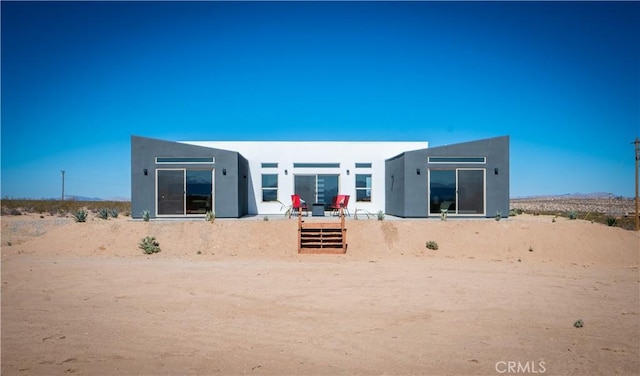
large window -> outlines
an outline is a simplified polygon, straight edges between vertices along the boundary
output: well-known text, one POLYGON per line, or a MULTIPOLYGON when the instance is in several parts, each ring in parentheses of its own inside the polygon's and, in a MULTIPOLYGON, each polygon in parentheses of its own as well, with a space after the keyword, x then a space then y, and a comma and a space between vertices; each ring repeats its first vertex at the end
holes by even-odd
POLYGON ((278 174, 262 174, 262 201, 265 202, 278 201, 278 174))
POLYGON ((180 169, 157 169, 157 215, 167 215, 204 214, 208 211, 213 211, 213 175, 212 170, 180 169))
POLYGON ((450 214, 475 215, 481 215, 485 214, 485 169, 430 169, 429 174, 429 213, 434 214, 439 214, 445 210, 450 214))
POLYGON ((361 202, 371 202, 371 191, 372 181, 371 174, 356 174, 356 201, 361 202))

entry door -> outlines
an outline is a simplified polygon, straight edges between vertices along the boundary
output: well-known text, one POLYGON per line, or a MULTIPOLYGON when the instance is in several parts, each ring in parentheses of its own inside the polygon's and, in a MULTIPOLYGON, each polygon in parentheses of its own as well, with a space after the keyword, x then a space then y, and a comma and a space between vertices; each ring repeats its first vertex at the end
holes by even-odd
POLYGON ((429 169, 429 214, 440 214, 442 210, 447 210, 449 214, 472 215, 485 215, 485 169, 429 169))
POLYGON ((174 169, 158 169, 157 174, 157 215, 200 215, 213 210, 213 170, 174 169))

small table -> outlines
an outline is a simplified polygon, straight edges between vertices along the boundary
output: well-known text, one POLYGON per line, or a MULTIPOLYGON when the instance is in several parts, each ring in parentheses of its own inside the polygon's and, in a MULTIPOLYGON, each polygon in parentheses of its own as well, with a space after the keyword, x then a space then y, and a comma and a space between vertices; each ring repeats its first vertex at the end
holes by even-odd
POLYGON ((324 204, 322 203, 316 203, 312 204, 312 216, 323 216, 325 215, 324 208, 324 204))

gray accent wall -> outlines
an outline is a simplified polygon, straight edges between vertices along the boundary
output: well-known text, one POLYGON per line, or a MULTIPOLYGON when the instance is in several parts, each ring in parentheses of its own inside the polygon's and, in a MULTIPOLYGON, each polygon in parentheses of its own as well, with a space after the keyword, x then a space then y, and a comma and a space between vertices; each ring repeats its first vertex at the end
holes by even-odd
POLYGON ((156 164, 156 157, 214 157, 216 162, 211 166, 214 170, 214 209, 217 217, 224 218, 236 218, 246 215, 248 211, 248 193, 249 165, 247 160, 237 152, 203 147, 136 136, 131 136, 131 212, 132 218, 141 218, 144 210, 149 210, 153 219, 156 214, 156 168, 194 168, 194 164, 156 164), (147 169, 147 174, 143 173, 147 169))
POLYGON ((433 168, 486 168, 486 209, 485 213, 486 217, 494 217, 498 211, 506 218, 509 212, 509 136, 493 138, 406 152, 385 161, 385 210, 387 214, 409 218, 429 217, 428 176, 428 169, 433 168), (486 163, 482 164, 448 163, 428 164, 428 156, 449 157, 486 157, 486 163))

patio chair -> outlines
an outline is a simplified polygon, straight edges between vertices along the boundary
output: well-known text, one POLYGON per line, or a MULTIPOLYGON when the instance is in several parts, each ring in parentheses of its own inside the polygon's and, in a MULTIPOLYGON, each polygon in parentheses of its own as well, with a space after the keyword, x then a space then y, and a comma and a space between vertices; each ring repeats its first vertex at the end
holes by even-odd
POLYGON ((337 195, 332 198, 332 202, 330 206, 331 211, 331 215, 333 215, 337 213, 344 201, 344 195, 337 195))
POLYGON ((332 203, 330 207, 332 210, 332 215, 334 212, 338 212, 340 208, 342 208, 348 213, 346 214, 350 216, 350 214, 347 207, 348 205, 350 195, 338 195, 333 198, 332 203))
POLYGON ((350 215, 348 208, 348 205, 350 197, 350 195, 344 195, 344 199, 342 203, 342 206, 346 212, 349 217, 350 215))
POLYGON ((292 205, 292 209, 289 214, 289 219, 295 210, 296 215, 297 214, 301 211, 301 210, 306 212, 307 217, 308 215, 308 209, 306 204, 307 203, 302 200, 298 194, 293 194, 292 196, 291 194, 292 205))

